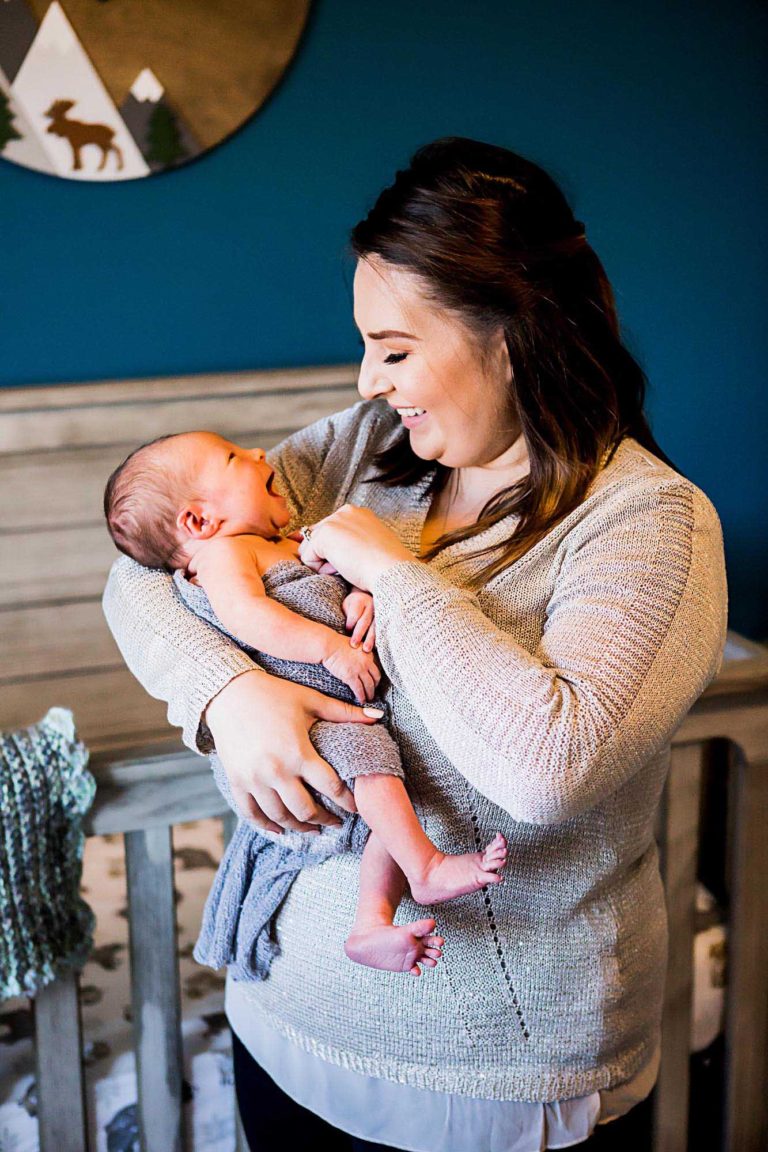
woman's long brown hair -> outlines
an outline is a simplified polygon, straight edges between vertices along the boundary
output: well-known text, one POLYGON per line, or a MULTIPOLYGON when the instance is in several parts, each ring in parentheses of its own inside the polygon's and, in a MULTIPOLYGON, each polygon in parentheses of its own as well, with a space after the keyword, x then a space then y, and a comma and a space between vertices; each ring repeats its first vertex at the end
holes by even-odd
MULTIPOLYGON (((528 551, 583 500, 601 465, 628 435, 670 464, 653 437, 643 410, 646 387, 645 374, 621 341, 613 294, 603 267, 558 186, 542 168, 509 150, 468 139, 450 137, 421 148, 351 234, 352 253, 363 259, 373 256, 419 277, 431 302, 460 318, 482 347, 502 328, 512 368, 510 400, 526 441, 531 470, 526 478, 496 494, 485 506, 475 524, 443 535, 422 556, 428 560, 449 543, 470 539, 511 514, 518 518, 513 534, 499 545, 477 550, 489 559, 472 583, 482 585, 528 551)), ((432 492, 442 490, 452 470, 414 455, 406 432, 375 458, 378 480, 392 487, 414 483, 436 468, 432 492)))

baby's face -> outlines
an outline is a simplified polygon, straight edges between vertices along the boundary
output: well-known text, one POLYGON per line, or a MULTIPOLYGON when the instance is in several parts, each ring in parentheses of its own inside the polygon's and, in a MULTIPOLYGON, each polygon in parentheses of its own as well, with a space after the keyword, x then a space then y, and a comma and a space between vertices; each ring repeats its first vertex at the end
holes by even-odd
POLYGON ((274 471, 267 462, 263 449, 245 449, 213 433, 192 433, 179 438, 177 449, 183 456, 185 466, 195 477, 200 500, 210 517, 221 522, 218 535, 254 534, 269 538, 279 534, 289 521, 290 513, 284 497, 274 488, 274 471))

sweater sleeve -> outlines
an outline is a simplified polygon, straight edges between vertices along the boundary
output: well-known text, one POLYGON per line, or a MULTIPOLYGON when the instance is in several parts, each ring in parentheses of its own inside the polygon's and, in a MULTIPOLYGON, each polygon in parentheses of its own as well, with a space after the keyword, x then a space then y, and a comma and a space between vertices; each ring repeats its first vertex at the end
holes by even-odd
MULTIPOLYGON (((721 531, 716 514, 705 495, 684 480, 626 495, 592 514, 573 547, 565 547, 537 649, 530 653, 484 615, 478 599, 419 562, 403 562, 384 572, 374 586, 378 651, 386 672, 411 700, 437 745, 476 789, 519 821, 551 825, 571 818, 607 798, 664 746, 720 666, 726 631, 726 593, 721 531)), ((519 561, 519 580, 525 581, 525 558, 519 561)))
POLYGON ((257 667, 235 644, 215 628, 192 613, 176 594, 170 574, 143 567, 127 557, 121 557, 113 564, 102 601, 105 617, 129 669, 151 696, 167 702, 169 723, 182 729, 183 742, 193 750, 205 754, 212 750, 213 742, 202 717, 209 702, 233 677, 257 667))
MULTIPOLYGON (((150 695, 167 702, 169 724, 180 727, 185 745, 203 754, 212 751, 212 738, 202 718, 209 702, 234 677, 257 667, 230 639, 191 612, 175 592, 170 575, 144 567, 123 556, 112 567, 102 601, 106 619, 128 667, 150 695)), ((353 420, 354 409, 323 419, 290 436, 268 454, 277 475, 278 487, 288 498, 293 514, 293 526, 300 524, 305 494, 312 491, 328 448, 341 426, 342 431, 353 420)))

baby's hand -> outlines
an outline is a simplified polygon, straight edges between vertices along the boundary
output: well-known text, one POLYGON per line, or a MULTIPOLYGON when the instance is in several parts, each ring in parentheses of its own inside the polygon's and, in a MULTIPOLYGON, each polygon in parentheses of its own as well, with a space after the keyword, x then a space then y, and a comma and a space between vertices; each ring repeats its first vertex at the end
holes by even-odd
POLYGON ((354 587, 344 600, 342 606, 346 619, 346 627, 348 631, 352 631, 350 642, 353 647, 358 647, 361 643, 366 652, 371 652, 375 643, 375 630, 373 598, 370 594, 354 587))
POLYGON ((353 648, 346 637, 338 635, 338 643, 334 644, 331 651, 322 661, 323 666, 334 676, 350 688, 361 705, 374 698, 376 687, 381 677, 381 673, 372 654, 360 648, 353 648))

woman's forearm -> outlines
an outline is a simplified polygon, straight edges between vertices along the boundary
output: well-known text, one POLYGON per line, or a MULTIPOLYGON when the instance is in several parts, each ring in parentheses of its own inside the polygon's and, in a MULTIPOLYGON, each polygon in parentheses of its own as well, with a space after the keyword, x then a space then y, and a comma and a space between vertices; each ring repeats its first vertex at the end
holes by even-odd
POLYGON ((718 668, 725 632, 725 595, 718 521, 710 506, 683 488, 640 501, 621 525, 607 522, 562 565, 537 650, 532 654, 486 617, 475 598, 419 563, 401 564, 382 574, 375 587, 379 656, 392 681, 409 696, 438 746, 475 787, 521 822, 557 823, 576 815, 613 793, 666 742, 718 668))
POLYGON ((146 569, 124 556, 113 565, 103 597, 103 609, 108 623, 127 665, 149 694, 168 703, 168 719, 171 724, 181 728, 184 741, 193 751, 206 752, 212 749, 206 727, 199 726, 207 704, 232 678, 257 666, 224 635, 188 610, 176 595, 170 576, 160 571, 146 569))

